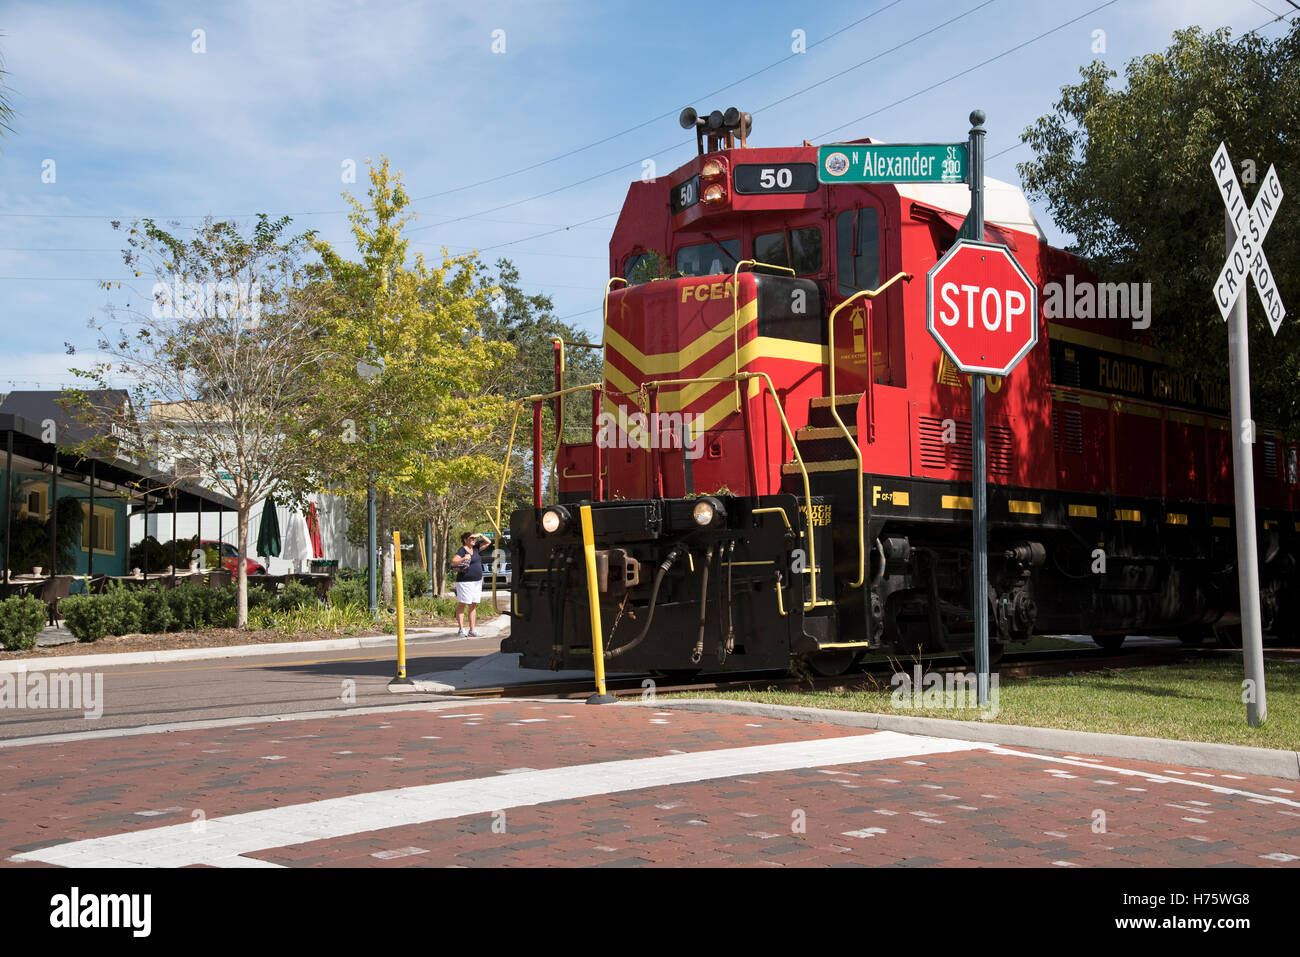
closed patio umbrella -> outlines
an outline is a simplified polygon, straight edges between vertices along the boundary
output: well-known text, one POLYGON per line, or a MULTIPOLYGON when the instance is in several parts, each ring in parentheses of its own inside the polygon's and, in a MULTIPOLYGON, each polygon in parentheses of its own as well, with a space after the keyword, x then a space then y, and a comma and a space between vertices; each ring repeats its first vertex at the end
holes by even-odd
POLYGON ((307 523, 311 540, 312 550, 312 558, 319 559, 324 558, 323 546, 317 505, 313 502, 308 505, 307 523))
POLYGON ((270 557, 279 557, 281 549, 281 534, 275 504, 273 497, 269 496, 263 504, 256 549, 258 555, 270 557))

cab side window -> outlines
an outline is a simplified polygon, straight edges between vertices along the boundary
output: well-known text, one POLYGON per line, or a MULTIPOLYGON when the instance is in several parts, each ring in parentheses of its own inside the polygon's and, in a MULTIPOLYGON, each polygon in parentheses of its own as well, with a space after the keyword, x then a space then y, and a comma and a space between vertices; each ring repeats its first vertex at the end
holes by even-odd
POLYGON ((761 263, 793 268, 797 275, 810 275, 818 273, 822 267, 822 232, 816 227, 803 228, 759 235, 754 239, 754 258, 761 263))
POLYGON ((879 263, 880 255, 878 214, 874 208, 866 207, 843 211, 839 214, 836 221, 837 275, 839 294, 846 296, 862 290, 875 289, 879 284, 879 263))
POLYGON ((627 281, 628 285, 638 285, 660 277, 666 273, 664 266, 664 259, 658 251, 651 250, 629 257, 625 265, 623 278, 627 281))
POLYGON ((711 242, 681 247, 677 251, 675 257, 675 268, 680 275, 690 277, 712 275, 731 272, 741 258, 740 239, 727 239, 717 243, 711 242))

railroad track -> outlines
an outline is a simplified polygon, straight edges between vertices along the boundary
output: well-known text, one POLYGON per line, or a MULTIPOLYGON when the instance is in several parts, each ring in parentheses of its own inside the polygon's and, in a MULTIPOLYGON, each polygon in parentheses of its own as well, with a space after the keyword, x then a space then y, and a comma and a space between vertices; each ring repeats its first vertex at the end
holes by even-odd
MULTIPOLYGON (((869 660, 843 675, 828 677, 780 675, 771 672, 737 673, 715 677, 701 676, 699 680, 673 681, 659 676, 645 675, 611 677, 605 682, 609 693, 617 697, 639 697, 646 689, 645 680, 653 680, 656 693, 753 690, 840 691, 888 688, 890 675, 900 670, 909 673, 918 665, 926 672, 965 673, 974 670, 955 655, 904 659, 869 660)), ((995 667, 1000 679, 1038 677, 1079 672, 1141 667, 1220 657, 1222 649, 1173 646, 1163 647, 1143 647, 1115 652, 1088 648, 1007 653, 995 667)), ((469 698, 512 697, 582 699, 594 693, 593 681, 530 682, 517 685, 457 690, 452 696, 469 698)))

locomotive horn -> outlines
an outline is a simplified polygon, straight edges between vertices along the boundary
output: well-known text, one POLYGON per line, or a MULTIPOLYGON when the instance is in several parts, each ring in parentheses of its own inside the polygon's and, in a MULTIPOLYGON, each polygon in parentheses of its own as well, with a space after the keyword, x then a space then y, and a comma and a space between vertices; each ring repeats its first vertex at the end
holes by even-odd
POLYGON ((679 119, 679 124, 684 129, 692 129, 702 125, 698 116, 697 112, 694 108, 688 107, 681 112, 679 119))
POLYGON ((718 110, 713 110, 707 118, 707 130, 714 134, 723 128, 724 122, 723 113, 718 110))

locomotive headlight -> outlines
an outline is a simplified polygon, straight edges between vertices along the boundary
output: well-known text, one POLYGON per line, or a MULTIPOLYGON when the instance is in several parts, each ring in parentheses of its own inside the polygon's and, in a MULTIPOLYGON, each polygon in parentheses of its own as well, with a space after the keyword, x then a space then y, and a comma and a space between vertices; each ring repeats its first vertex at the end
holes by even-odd
POLYGON ((700 173, 701 178, 706 180, 718 178, 726 173, 726 167, 719 159, 709 159, 702 167, 700 173))
POLYGON ((719 203, 725 200, 726 196, 726 188, 720 184, 715 183, 706 187, 702 195, 702 201, 707 204, 719 203))
POLYGON ((693 520, 701 527, 709 527, 725 518, 725 511, 722 504, 718 499, 711 497, 706 497, 699 500, 693 508, 693 520))
POLYGON ((554 534, 566 527, 570 519, 568 510, 561 506, 554 506, 544 511, 541 517, 541 525, 546 534, 554 534))

